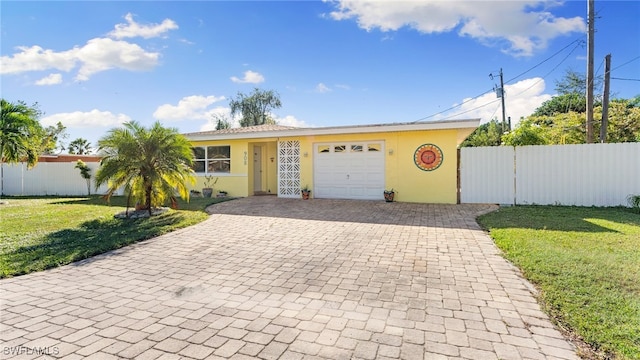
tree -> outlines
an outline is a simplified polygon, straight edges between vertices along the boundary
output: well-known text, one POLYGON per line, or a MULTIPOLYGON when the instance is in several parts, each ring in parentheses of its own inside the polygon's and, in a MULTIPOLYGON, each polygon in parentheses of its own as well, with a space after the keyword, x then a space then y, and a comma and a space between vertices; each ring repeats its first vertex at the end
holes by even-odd
POLYGON ((21 101, 14 103, 1 99, 0 126, 0 194, 3 194, 3 169, 2 162, 13 163, 26 161, 29 169, 37 164, 41 146, 41 141, 42 129, 38 120, 41 113, 38 107, 37 103, 30 106, 21 101))
POLYGON ((84 162, 80 159, 78 159, 76 163, 75 168, 80 170, 81 177, 86 181, 87 185, 88 195, 91 195, 91 176, 92 178, 91 172, 91 168, 84 162))
POLYGON ((219 114, 215 114, 211 116, 216 123, 216 130, 220 130, 227 129, 231 128, 231 123, 228 118, 224 115, 219 114))
POLYGON ((143 208, 148 210, 151 217, 152 208, 164 204, 167 199, 171 200, 172 205, 176 206, 176 199, 174 195, 176 191, 184 199, 189 200, 189 193, 185 182, 195 183, 195 177, 192 169, 193 155, 190 142, 174 128, 164 128, 158 121, 148 129, 133 121, 124 124, 124 128, 113 129, 98 142, 99 150, 103 156, 100 168, 95 176, 96 187, 108 182, 109 189, 106 195, 108 199, 119 188, 124 186, 128 195, 127 208, 129 208, 131 197, 141 204, 143 208))
POLYGON ((498 123, 497 118, 487 123, 480 125, 461 145, 461 147, 470 147, 493 146, 498 146, 502 144, 501 124, 498 123))
MULTIPOLYGON (((580 73, 570 69, 567 69, 564 76, 561 80, 556 80, 555 85, 555 90, 558 94, 562 95, 571 94, 576 94, 582 96, 586 96, 586 90, 587 86, 586 82, 586 76, 584 73, 580 73)), ((602 81, 602 77, 594 78, 594 88, 600 88, 602 81)))
POLYGON ((66 128, 60 121, 56 125, 52 125, 42 129, 42 133, 40 137, 42 139, 41 148, 41 152, 45 154, 52 154, 56 153, 56 150, 62 151, 65 150, 64 144, 60 141, 67 138, 66 128))
POLYGON ((546 101, 534 111, 533 116, 553 116, 557 114, 572 112, 582 113, 586 113, 586 97, 583 95, 575 93, 570 93, 568 94, 564 94, 552 97, 550 100, 546 101))
POLYGON ((91 149, 91 144, 86 139, 82 138, 78 138, 69 143, 68 148, 68 153, 71 154, 76 154, 81 155, 90 154, 92 150, 91 149))
POLYGON ((539 125, 535 124, 530 120, 521 120, 517 127, 514 130, 503 136, 504 145, 511 146, 540 145, 548 144, 546 139, 545 139, 543 131, 539 125))
POLYGON ((230 103, 231 113, 231 117, 239 113, 242 117, 239 124, 243 127, 275 123, 274 119, 269 114, 270 110, 280 108, 282 105, 278 93, 272 90, 267 91, 256 88, 249 96, 239 92, 235 98, 231 99, 230 103))
MULTIPOLYGON (((640 142, 640 96, 630 99, 614 99, 609 102, 609 119, 607 129, 607 142, 613 143, 618 142, 640 142)), ((602 107, 599 106, 594 109, 594 119, 602 119, 602 107)), ((600 122, 596 122, 594 132, 599 133, 601 124, 600 122)))
MULTIPOLYGON (((585 129, 586 116, 585 112, 570 111, 544 115, 535 115, 529 116, 526 120, 539 127, 540 131, 549 144, 580 144, 585 143, 586 136, 586 127, 585 129)), ((615 99, 610 101, 609 108, 609 119, 607 129, 607 142, 611 143, 622 142, 631 142, 638 141, 640 134, 640 107, 636 106, 637 98, 630 99, 615 99)), ((602 118, 602 106, 598 105, 594 107, 594 119, 596 119, 594 126, 594 132, 599 134, 601 122, 598 120, 602 118)))

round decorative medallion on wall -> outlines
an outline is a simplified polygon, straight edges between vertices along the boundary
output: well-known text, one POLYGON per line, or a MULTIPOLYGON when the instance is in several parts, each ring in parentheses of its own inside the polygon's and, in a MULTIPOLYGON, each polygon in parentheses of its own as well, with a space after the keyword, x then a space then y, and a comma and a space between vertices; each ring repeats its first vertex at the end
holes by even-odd
POLYGON ((417 148, 414 154, 414 161, 417 167, 424 171, 432 171, 438 168, 442 164, 443 160, 443 155, 442 151, 439 147, 434 144, 423 144, 417 148))

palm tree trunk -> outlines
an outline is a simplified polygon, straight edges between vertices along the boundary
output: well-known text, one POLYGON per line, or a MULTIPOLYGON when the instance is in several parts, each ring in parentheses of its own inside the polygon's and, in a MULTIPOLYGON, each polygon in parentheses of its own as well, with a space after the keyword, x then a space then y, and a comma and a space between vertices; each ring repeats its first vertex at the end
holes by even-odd
POLYGON ((148 185, 146 191, 146 196, 147 200, 146 201, 146 205, 148 208, 149 217, 153 216, 152 215, 151 202, 151 198, 152 186, 150 185, 148 185))
POLYGON ((129 216, 128 211, 130 206, 131 192, 129 191, 127 196, 127 200, 125 213, 125 217, 128 218, 129 216))

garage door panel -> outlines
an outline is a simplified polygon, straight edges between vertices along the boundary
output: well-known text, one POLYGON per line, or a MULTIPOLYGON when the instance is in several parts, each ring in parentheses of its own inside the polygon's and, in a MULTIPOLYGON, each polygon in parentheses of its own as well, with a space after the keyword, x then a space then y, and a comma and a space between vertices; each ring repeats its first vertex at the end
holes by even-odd
POLYGON ((368 199, 383 199, 384 183, 385 179, 384 168, 384 141, 372 141, 370 142, 347 142, 316 144, 314 148, 314 179, 315 197, 322 198, 368 199), (331 149, 327 152, 320 152, 326 149, 331 149), (378 151, 368 151, 374 148, 378 151))
POLYGON ((382 199, 385 197, 382 194, 384 190, 384 188, 374 187, 368 187, 363 189, 363 195, 365 198, 374 199, 382 199))
POLYGON ((349 195, 356 198, 363 198, 366 193, 363 187, 354 187, 349 189, 349 195))
POLYGON ((363 169, 367 167, 368 163, 367 159, 361 156, 357 156, 360 154, 355 154, 349 157, 349 166, 350 168, 354 168, 363 169))
POLYGON ((322 198, 333 198, 346 199, 350 198, 349 193, 350 189, 346 186, 322 186, 320 187, 316 187, 316 193, 315 197, 322 198))
POLYGON ((367 177, 367 181, 366 184, 369 185, 375 185, 384 184, 384 180, 385 180, 384 174, 377 173, 373 174, 369 173, 367 177))
POLYGON ((361 167, 366 168, 378 168, 380 163, 384 162, 384 158, 381 156, 378 156, 374 157, 366 157, 361 167))
POLYGON ((349 181, 351 182, 355 182, 359 183, 366 184, 367 180, 367 178, 366 173, 358 173, 352 172, 348 175, 350 175, 349 181))

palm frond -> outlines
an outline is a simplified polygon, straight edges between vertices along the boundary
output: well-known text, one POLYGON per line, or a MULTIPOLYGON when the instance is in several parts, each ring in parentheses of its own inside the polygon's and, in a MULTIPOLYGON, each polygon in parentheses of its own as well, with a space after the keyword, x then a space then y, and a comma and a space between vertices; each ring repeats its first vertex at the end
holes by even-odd
POLYGON ((163 204, 168 200, 175 199, 176 194, 188 200, 189 194, 186 183, 196 183, 192 168, 193 158, 190 142, 174 128, 164 128, 158 121, 149 128, 145 128, 137 122, 133 121, 125 124, 123 128, 113 129, 98 142, 99 150, 102 156, 101 167, 95 177, 97 185, 108 183, 111 194, 115 189, 124 187, 126 192, 135 200, 150 207, 155 207, 163 204))

